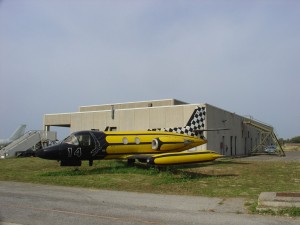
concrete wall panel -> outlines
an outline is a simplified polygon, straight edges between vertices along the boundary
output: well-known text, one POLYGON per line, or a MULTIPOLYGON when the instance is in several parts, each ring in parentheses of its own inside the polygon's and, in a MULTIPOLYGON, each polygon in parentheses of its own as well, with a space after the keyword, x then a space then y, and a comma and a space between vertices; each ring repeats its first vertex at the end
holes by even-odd
POLYGON ((73 132, 82 130, 82 114, 80 113, 75 113, 71 114, 71 127, 70 132, 73 132))
POLYGON ((165 127, 180 127, 184 125, 183 118, 184 112, 183 107, 179 106, 175 106, 177 107, 168 107, 164 110, 166 110, 166 123, 165 127))
POLYGON ((145 108, 143 109, 139 109, 135 110, 134 121, 134 129, 137 130, 148 130, 150 126, 149 118, 150 112, 149 114, 150 109, 149 108, 145 108))
POLYGON ((100 131, 104 131, 105 129, 108 125, 107 126, 106 116, 106 112, 93 112, 94 118, 93 130, 94 129, 99 129, 100 131))
POLYGON ((94 126, 94 113, 90 112, 86 112, 86 113, 81 114, 82 123, 81 124, 81 128, 82 130, 86 130, 95 129, 94 126))
POLYGON ((117 127, 117 130, 119 130, 119 118, 120 114, 119 112, 121 111, 117 110, 114 110, 114 113, 111 109, 110 111, 105 111, 105 116, 107 124, 107 126, 112 127, 117 127))
POLYGON ((65 113, 63 114, 50 114, 44 115, 44 124, 45 126, 50 125, 67 125, 71 124, 71 113, 65 113))
POLYGON ((79 109, 80 112, 92 111, 111 110, 113 106, 116 109, 126 109, 152 107, 168 106, 177 105, 187 104, 188 103, 175 99, 166 99, 162 100, 158 100, 146 101, 137 102, 119 103, 102 105, 82 106, 79 109))
POLYGON ((119 110, 118 112, 119 124, 118 129, 119 131, 123 131, 134 130, 135 127, 134 126, 135 111, 131 110, 119 110))
POLYGON ((160 107, 162 108, 151 108, 149 111, 149 128, 162 128, 166 127, 166 108, 164 107, 160 107))

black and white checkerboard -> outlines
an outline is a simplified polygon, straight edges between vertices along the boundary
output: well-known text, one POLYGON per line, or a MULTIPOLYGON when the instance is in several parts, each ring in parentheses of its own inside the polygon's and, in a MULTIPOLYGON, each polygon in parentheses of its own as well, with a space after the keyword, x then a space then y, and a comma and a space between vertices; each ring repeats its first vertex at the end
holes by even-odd
POLYGON ((199 132, 199 130, 203 130, 205 127, 206 108, 202 106, 203 107, 199 107, 199 105, 194 111, 189 121, 188 122, 185 127, 166 128, 162 128, 148 129, 148 131, 162 131, 171 132, 189 135, 190 136, 197 136, 204 139, 203 132, 199 132))

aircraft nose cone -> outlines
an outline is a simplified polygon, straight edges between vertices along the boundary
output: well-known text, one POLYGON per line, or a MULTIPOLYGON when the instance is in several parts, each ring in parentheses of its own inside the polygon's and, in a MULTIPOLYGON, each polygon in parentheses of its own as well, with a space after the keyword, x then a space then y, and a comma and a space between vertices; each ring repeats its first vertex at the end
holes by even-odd
POLYGON ((36 152, 36 156, 40 158, 47 159, 51 159, 55 160, 59 159, 59 146, 51 146, 49 147, 48 147, 41 149, 36 152))

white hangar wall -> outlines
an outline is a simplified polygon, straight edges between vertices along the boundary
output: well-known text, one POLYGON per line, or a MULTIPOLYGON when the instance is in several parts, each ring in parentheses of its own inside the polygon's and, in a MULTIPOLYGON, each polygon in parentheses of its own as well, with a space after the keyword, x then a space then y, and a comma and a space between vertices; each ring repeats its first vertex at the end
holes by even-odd
POLYGON ((216 107, 208 104, 206 104, 206 110, 207 114, 206 118, 207 124, 208 129, 224 128, 228 128, 229 130, 212 131, 208 131, 206 135, 208 141, 207 148, 211 150, 215 150, 224 155, 231 156, 246 155, 250 154, 254 146, 258 145, 259 141, 259 137, 260 131, 253 127, 249 126, 244 123, 245 117, 236 114, 216 107))
POLYGON ((70 132, 95 129, 100 130, 104 130, 108 127, 121 131, 136 130, 145 130, 153 128, 159 128, 178 127, 185 126, 197 106, 204 106, 206 109, 206 116, 205 129, 227 128, 230 130, 210 131, 203 132, 208 141, 207 144, 197 147, 197 149, 207 149, 216 151, 222 154, 230 156, 241 155, 246 155, 250 154, 253 147, 257 145, 259 141, 259 131, 254 127, 244 123, 245 118, 236 114, 227 111, 208 104, 190 104, 174 99, 165 100, 138 102, 109 105, 89 106, 84 106, 80 107, 80 112, 53 114, 48 114, 44 115, 44 124, 45 130, 50 130, 50 126, 59 126, 70 127, 70 132))
MULTIPOLYGON (((81 130, 85 130, 96 129, 103 130, 107 127, 116 127, 116 129, 121 131, 136 130, 146 130, 152 128, 171 127, 184 126, 188 121, 194 110, 199 104, 195 105, 187 105, 169 106, 153 107, 141 108, 110 110, 70 113, 70 124, 71 132, 81 130)), ((59 113, 54 115, 46 115, 45 120, 45 125, 51 125, 49 123, 51 116, 55 117, 59 117, 59 113)), ((52 121, 56 119, 52 117, 52 121)))

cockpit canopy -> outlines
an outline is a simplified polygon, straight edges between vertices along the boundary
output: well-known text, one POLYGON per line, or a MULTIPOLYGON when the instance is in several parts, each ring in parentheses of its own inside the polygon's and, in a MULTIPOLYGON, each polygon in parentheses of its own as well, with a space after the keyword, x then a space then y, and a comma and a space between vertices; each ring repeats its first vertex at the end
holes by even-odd
POLYGON ((95 139, 98 140, 99 144, 101 143, 100 140, 103 139, 104 132, 98 132, 84 131, 82 132, 77 132, 73 133, 62 141, 62 143, 68 144, 76 146, 94 146, 95 144, 95 139))
POLYGON ((90 133, 74 133, 76 134, 72 134, 65 139, 64 138, 63 143, 65 143, 77 146, 79 145, 82 146, 89 146, 94 145, 94 142, 90 133))
POLYGON ((79 145, 79 142, 76 136, 72 134, 71 135, 64 139, 62 142, 63 143, 74 145, 79 145))

